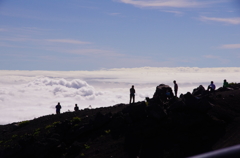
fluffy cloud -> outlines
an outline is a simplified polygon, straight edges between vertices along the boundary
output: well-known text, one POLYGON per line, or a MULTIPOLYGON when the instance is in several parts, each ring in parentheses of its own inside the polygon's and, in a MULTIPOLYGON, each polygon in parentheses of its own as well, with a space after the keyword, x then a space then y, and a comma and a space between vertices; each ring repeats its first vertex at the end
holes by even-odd
POLYGON ((42 79, 38 79, 30 83, 29 85, 30 87, 33 83, 33 85, 37 85, 54 86, 58 86, 58 85, 66 87, 71 88, 79 89, 85 87, 89 87, 93 88, 90 86, 84 81, 77 79, 71 80, 73 81, 68 81, 64 79, 56 79, 44 78, 40 78, 42 79))
POLYGON ((5 117, 0 123, 7 123, 13 121, 17 121, 23 119, 29 119, 34 117, 38 117, 45 114, 50 114, 54 113, 55 103, 60 102, 65 105, 63 107, 63 111, 68 111, 70 106, 73 106, 75 103, 82 102, 87 105, 80 107, 85 108, 91 101, 95 101, 96 96, 101 96, 100 92, 95 93, 95 89, 86 82, 79 79, 75 79, 67 81, 66 79, 60 78, 56 78, 54 79, 46 77, 40 77, 33 80, 26 83, 25 84, 25 80, 22 84, 17 83, 13 81, 10 85, 8 84, 6 85, 2 84, 0 91, 1 96, 0 101, 2 104, 2 108, 1 112, 5 117), (3 114, 7 111, 11 114, 6 116, 3 114), (18 112, 22 112, 17 115, 16 114, 18 112), (25 116, 21 115, 25 112, 25 116), (16 115, 11 115, 13 112, 16 115))
MULTIPOLYGON (((94 100, 96 94, 95 93, 95 89, 86 82, 79 79, 75 79, 68 81, 67 80, 62 78, 58 79, 44 78, 40 78, 31 82, 25 86, 28 90, 35 91, 35 92, 40 91, 45 91, 49 93, 55 97, 71 98, 75 98, 76 97, 81 98, 81 100, 94 100)), ((98 95, 100 94, 99 92, 98 95)))

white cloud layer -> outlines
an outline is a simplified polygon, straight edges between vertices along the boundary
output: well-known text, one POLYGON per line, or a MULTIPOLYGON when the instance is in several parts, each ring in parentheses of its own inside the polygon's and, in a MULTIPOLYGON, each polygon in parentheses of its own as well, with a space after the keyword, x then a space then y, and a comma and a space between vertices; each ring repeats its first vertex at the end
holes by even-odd
POLYGON ((90 105, 94 108, 99 107, 116 105, 116 104, 129 102, 129 89, 131 85, 135 85, 136 93, 136 101, 143 101, 147 96, 151 98, 155 90, 156 86, 162 83, 173 86, 172 80, 176 80, 179 86, 179 93, 185 93, 188 91, 192 92, 192 90, 201 84, 206 87, 212 79, 215 82, 217 87, 222 86, 223 79, 226 79, 230 82, 240 82, 240 68, 190 68, 186 67, 170 68, 142 67, 144 68, 128 68, 92 71, 7 71, 1 70, 0 87, 0 124, 4 124, 26 120, 46 115, 55 113, 55 106, 59 101, 63 107, 61 112, 72 111, 76 103, 82 109, 86 108, 90 105))

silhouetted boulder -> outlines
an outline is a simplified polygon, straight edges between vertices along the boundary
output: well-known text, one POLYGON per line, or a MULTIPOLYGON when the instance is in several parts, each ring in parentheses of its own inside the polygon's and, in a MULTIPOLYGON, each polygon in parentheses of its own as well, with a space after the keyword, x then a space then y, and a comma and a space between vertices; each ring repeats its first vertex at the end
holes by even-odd
POLYGON ((200 87, 195 88, 192 93, 192 95, 196 96, 203 95, 204 95, 206 91, 204 87, 201 85, 198 86, 200 87))
POLYGON ((172 98, 173 96, 172 88, 169 86, 164 84, 160 84, 160 85, 156 87, 156 90, 153 96, 155 98, 159 98, 163 101, 165 101, 172 98))

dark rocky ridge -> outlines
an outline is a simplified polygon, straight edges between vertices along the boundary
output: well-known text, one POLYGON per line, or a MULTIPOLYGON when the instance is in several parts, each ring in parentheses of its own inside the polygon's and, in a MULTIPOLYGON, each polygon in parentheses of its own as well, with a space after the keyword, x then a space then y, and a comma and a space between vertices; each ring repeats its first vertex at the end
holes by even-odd
POLYGON ((178 158, 190 156, 230 146, 235 145, 240 143, 240 84, 233 84, 230 89, 218 89, 215 93, 210 93, 196 89, 193 94, 189 93, 183 95, 179 98, 169 97, 167 100, 162 90, 157 89, 154 97, 149 99, 148 104, 144 101, 129 105, 121 104, 109 107, 81 110, 77 112, 68 112, 58 115, 51 115, 45 116, 32 120, 0 126, 1 137, 0 138, 0 158, 78 158, 82 157, 89 158, 137 158, 172 158, 176 157, 178 158))

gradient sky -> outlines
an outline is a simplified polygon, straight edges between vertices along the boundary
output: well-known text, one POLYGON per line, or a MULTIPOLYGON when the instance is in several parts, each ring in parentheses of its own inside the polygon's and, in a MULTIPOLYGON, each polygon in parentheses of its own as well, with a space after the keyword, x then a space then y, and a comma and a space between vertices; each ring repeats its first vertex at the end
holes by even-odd
POLYGON ((0 0, 0 70, 7 70, 93 70, 117 68, 152 67, 240 67, 240 3, 235 0, 105 0, 101 1, 97 0, 0 0))

